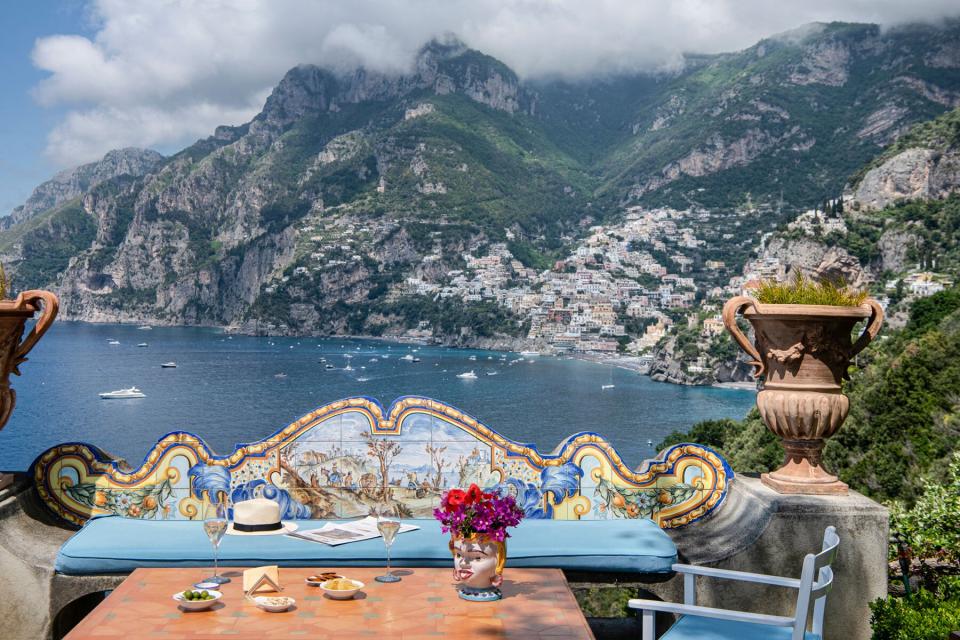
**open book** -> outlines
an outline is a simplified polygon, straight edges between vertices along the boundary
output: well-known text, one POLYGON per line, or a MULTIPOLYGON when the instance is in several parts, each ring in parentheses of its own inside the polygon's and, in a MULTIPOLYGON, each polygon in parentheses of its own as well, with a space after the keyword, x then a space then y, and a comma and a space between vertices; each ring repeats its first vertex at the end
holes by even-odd
MULTIPOLYGON (((332 546, 381 537, 375 517, 369 516, 360 520, 341 523, 328 523, 317 529, 297 531, 287 534, 288 536, 326 544, 332 546)), ((401 523, 398 534, 420 529, 415 525, 401 523)))

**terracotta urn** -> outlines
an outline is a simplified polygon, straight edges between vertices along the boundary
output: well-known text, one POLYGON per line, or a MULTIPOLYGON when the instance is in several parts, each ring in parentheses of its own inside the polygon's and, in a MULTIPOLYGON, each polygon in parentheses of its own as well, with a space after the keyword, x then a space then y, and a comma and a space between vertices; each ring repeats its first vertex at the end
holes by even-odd
POLYGON ((506 557, 506 543, 483 536, 475 535, 470 537, 452 536, 449 545, 454 561, 454 578, 458 584, 458 593, 461 598, 472 601, 492 601, 501 599, 502 595, 499 588, 503 580, 502 575, 506 557))
POLYGON ((847 485, 825 470, 822 463, 822 451, 826 441, 838 430, 848 415, 849 401, 841 390, 851 359, 862 350, 877 336, 884 318, 883 310, 875 300, 870 299, 855 307, 789 304, 763 304, 744 295, 728 300, 723 309, 724 324, 742 350, 752 358, 756 377, 763 380, 757 399, 757 406, 766 426, 781 439, 785 452, 785 462, 778 470, 761 475, 762 482, 780 493, 801 494, 846 494, 847 485), (741 313, 754 329, 755 342, 751 343, 737 325, 737 314, 741 313), (866 327, 854 342, 851 337, 854 326, 866 320, 866 327))
POLYGON ((14 300, 0 300, 0 377, 0 430, 5 426, 15 406, 16 396, 15 390, 10 387, 9 378, 10 374, 20 375, 19 366, 27 360, 26 356, 53 323, 57 315, 59 303, 57 298, 52 292, 41 290, 31 290, 20 293, 14 300), (22 339, 26 322, 33 317, 39 310, 40 316, 26 338, 22 339))

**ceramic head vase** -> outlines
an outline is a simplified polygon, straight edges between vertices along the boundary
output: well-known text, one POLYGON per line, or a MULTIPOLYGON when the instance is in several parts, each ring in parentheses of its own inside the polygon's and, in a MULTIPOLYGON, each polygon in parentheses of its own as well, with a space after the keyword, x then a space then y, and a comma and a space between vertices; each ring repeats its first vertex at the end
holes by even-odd
POLYGON ((448 545, 454 560, 453 577, 459 584, 458 591, 461 598, 472 601, 490 601, 502 598, 500 588, 506 557, 507 528, 518 525, 525 514, 511 495, 500 495, 496 492, 485 492, 472 484, 468 490, 452 489, 443 494, 440 507, 433 512, 441 524, 443 532, 452 534, 448 545))

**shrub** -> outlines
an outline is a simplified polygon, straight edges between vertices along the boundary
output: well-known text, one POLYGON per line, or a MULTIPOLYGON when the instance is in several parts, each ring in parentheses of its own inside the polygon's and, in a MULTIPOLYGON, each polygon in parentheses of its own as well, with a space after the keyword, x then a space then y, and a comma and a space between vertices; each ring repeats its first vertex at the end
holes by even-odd
POLYGON ((942 482, 925 481, 922 486, 922 492, 912 508, 906 508, 899 502, 891 504, 891 529, 900 534, 901 538, 910 546, 915 556, 921 558, 940 558, 960 563, 960 452, 955 452, 942 482))
POLYGON ((870 604, 871 614, 872 640, 943 640, 949 637, 950 632, 960 629, 960 577, 954 576, 942 579, 936 591, 921 589, 909 599, 889 596, 883 599, 878 599, 870 604))

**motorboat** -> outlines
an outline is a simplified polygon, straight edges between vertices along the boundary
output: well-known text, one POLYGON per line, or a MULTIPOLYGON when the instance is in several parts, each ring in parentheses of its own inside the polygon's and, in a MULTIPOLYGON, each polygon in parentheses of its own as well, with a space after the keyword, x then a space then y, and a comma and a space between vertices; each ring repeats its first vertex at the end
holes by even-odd
POLYGON ((455 377, 462 379, 475 379, 478 377, 473 370, 459 374, 455 377))
POLYGON ((354 370, 354 368, 348 364, 342 369, 345 371, 350 371, 354 370))
POLYGON ((148 325, 142 325, 137 328, 140 330, 152 330, 152 326, 148 325))
POLYGON ((400 358, 401 360, 413 362, 417 359, 411 354, 406 354, 400 358))
POLYGON ((412 362, 417 363, 421 362, 421 359, 418 357, 414 357, 412 360, 412 362))
POLYGON ((136 346, 140 348, 144 348, 149 346, 148 343, 144 342, 140 343, 139 342, 136 346))
POLYGON ((489 371, 485 374, 488 376, 494 376, 498 375, 498 372, 496 371, 489 371))
POLYGON ((521 350, 520 355, 526 357, 533 357, 542 355, 538 352, 534 351, 522 351, 521 350))
POLYGON ((602 390, 606 390, 615 388, 615 385, 613 384, 603 384, 601 388, 602 390))
POLYGON ((120 341, 119 340, 111 339, 107 341, 109 345, 119 345, 120 343, 120 341))
POLYGON ((325 370, 331 370, 335 369, 334 365, 330 364, 326 364, 325 366, 325 370))
POLYGON ((135 386, 127 389, 118 390, 102 393, 98 394, 101 399, 122 399, 145 398, 145 394, 136 387, 135 386))
POLYGON ((160 364, 161 368, 176 368, 177 366, 176 362, 171 361, 169 362, 164 363, 160 364))
POLYGON ((287 377, 287 374, 281 372, 274 375, 275 378, 279 379, 283 379, 287 377))
POLYGON ((355 380, 357 380, 357 382, 364 382, 369 381, 370 378, 366 377, 359 377, 355 380))
POLYGON ((474 355, 470 355, 472 356, 469 356, 468 360, 472 361, 476 361, 477 359, 478 358, 474 355))

